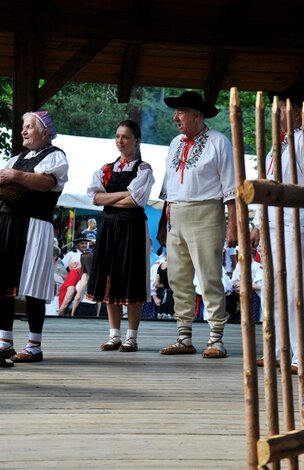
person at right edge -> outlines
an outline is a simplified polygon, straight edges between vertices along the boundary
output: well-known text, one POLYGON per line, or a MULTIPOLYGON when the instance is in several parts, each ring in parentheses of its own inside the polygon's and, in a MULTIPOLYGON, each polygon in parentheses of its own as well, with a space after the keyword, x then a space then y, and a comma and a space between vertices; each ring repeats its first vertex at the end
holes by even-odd
POLYGON ((208 315, 208 322, 210 329, 210 335, 207 346, 201 354, 206 358, 223 358, 228 355, 223 342, 224 328, 229 316, 225 310, 225 294, 221 279, 222 273, 222 255, 225 238, 228 246, 237 246, 237 237, 234 180, 234 170, 232 148, 230 141, 221 133, 208 127, 205 123, 205 118, 212 118, 218 114, 218 110, 212 103, 205 101, 200 94, 192 91, 185 91, 178 97, 170 97, 163 99, 167 106, 175 110, 173 118, 181 135, 174 138, 170 145, 166 165, 166 172, 160 196, 165 202, 159 225, 157 239, 162 246, 167 246, 169 283, 174 293, 175 317, 177 321, 178 337, 175 343, 161 349, 160 353, 165 355, 178 354, 194 354, 196 350, 192 343, 192 326, 194 318, 195 290, 193 283, 194 271, 197 274, 208 315), (225 235, 225 204, 228 210, 228 221, 225 235))
MULTIPOLYGON (((294 128, 294 141, 296 160, 297 176, 299 185, 304 185, 304 172, 303 163, 304 159, 303 140, 303 135, 301 129, 302 120, 301 115, 302 104, 304 101, 304 90, 291 86, 280 92, 269 92, 268 97, 272 103, 274 96, 278 96, 278 105, 280 113, 281 150, 282 182, 289 185, 291 182, 287 128, 286 101, 289 98, 292 105, 292 109, 294 128)), ((293 254, 294 247, 293 226, 293 209, 285 207, 284 210, 284 229, 286 261, 288 304, 289 335, 291 351, 291 374, 298 374, 298 352, 296 322, 296 306, 294 297, 295 277, 295 269, 294 265, 295 261, 293 254)), ((275 287, 274 296, 274 315, 276 331, 275 339, 276 341, 276 353, 277 365, 279 365, 280 355, 280 341, 278 311, 277 280, 277 271, 276 267, 277 259, 276 229, 275 220, 275 207, 268 207, 268 214, 272 255, 274 266, 274 283, 275 287)), ((254 227, 251 232, 251 241, 253 246, 257 247, 260 241, 259 218, 259 210, 258 208, 253 221, 254 227)), ((266 158, 266 178, 269 180, 274 180, 272 148, 266 158)), ((302 252, 304 245, 304 209, 300 209, 300 228, 302 252)), ((264 367, 264 358, 257 358, 257 366, 264 367)), ((302 257, 302 269, 304 269, 304 263, 302 257)), ((263 297, 263 286, 262 288, 262 299, 263 297)))

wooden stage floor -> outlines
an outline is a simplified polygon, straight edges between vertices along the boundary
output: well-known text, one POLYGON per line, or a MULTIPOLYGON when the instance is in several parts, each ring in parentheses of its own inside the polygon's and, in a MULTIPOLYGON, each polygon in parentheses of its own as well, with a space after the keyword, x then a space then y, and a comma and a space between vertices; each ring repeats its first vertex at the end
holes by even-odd
MULTIPOLYGON (((222 360, 202 360, 201 352, 207 342, 209 330, 206 323, 194 323, 194 342, 199 354, 186 356, 161 356, 158 350, 176 339, 176 324, 172 321, 142 321, 140 328, 138 353, 99 352, 99 345, 108 335, 108 320, 48 317, 45 324, 43 345, 45 361, 34 364, 16 364, 14 368, 0 370, 1 395, 1 420, 0 469, 6 469, 117 469, 193 469, 242 470, 247 468, 243 386, 241 332, 239 324, 227 324, 224 341, 230 356, 222 360)), ((15 320, 15 347, 19 350, 24 346, 27 333, 27 322, 15 320)), ((256 325, 258 354, 262 351, 261 324, 256 325)), ((259 370, 259 387, 263 388, 263 372, 259 370)), ((124 333, 128 322, 124 320, 122 326, 124 333)))

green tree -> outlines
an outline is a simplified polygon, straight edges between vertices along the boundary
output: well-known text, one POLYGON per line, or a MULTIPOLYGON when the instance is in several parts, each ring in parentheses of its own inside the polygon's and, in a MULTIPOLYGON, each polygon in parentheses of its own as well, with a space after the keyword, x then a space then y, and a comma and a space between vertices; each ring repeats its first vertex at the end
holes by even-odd
POLYGON ((11 134, 9 130, 12 128, 12 107, 13 95, 12 80, 4 77, 0 77, 0 154, 2 153, 3 156, 8 158, 11 153, 11 134))

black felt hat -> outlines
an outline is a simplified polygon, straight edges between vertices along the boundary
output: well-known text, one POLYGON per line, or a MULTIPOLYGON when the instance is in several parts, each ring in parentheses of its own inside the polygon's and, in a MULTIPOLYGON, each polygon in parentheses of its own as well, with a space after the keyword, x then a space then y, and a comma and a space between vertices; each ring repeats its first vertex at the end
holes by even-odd
POLYGON ((87 242, 91 241, 85 237, 86 236, 80 235, 78 237, 77 235, 75 239, 73 239, 73 243, 77 243, 86 241, 87 242))
POLYGON ((164 101, 168 107, 176 109, 181 108, 189 108, 197 110, 203 112, 206 118, 210 118, 216 116, 219 112, 217 108, 210 102, 205 101, 202 96, 198 93, 193 91, 185 91, 178 97, 169 97, 164 99, 164 101))
POLYGON ((286 90, 280 91, 269 91, 268 93, 268 97, 271 102, 273 101, 274 96, 278 96, 278 100, 283 100, 290 99, 291 102, 301 107, 303 103, 304 99, 304 90, 298 88, 294 86, 290 86, 285 89, 286 90))

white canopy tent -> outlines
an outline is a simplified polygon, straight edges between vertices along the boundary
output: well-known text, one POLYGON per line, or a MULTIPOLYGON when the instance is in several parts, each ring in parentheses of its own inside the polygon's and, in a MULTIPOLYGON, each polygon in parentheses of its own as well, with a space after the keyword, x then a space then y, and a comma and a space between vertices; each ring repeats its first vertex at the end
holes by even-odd
MULTIPOLYGON (((114 139, 104 139, 63 135, 58 135, 58 137, 52 142, 66 153, 69 164, 69 180, 66 184, 63 192, 57 204, 66 207, 96 210, 96 206, 92 206, 87 194, 87 188, 91 181, 93 173, 106 163, 109 163, 115 160, 119 154, 116 147, 114 139)), ((142 159, 150 163, 153 169, 155 179, 150 198, 150 204, 155 205, 159 201, 158 196, 160 192, 165 169, 165 160, 168 150, 167 146, 147 144, 141 144, 142 159)))
MULTIPOLYGON (((69 164, 69 180, 66 184, 58 202, 59 206, 70 208, 93 210, 101 210, 96 206, 92 205, 87 195, 87 189, 91 181, 93 173, 106 163, 112 162, 118 157, 118 153, 114 139, 106 139, 65 135, 60 134, 53 142, 54 145, 59 147, 66 153, 69 164)), ((165 171, 165 161, 168 150, 168 146, 148 144, 141 144, 141 151, 143 160, 149 162, 153 170, 155 181, 150 196, 149 205, 160 208, 162 204, 158 197, 160 192, 165 171)), ((255 156, 251 155, 245 155, 246 171, 246 175, 247 179, 254 179, 257 177, 256 160, 255 156)), ((0 168, 4 167, 6 162, 0 154, 0 168)))

